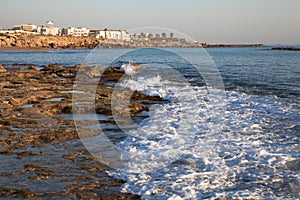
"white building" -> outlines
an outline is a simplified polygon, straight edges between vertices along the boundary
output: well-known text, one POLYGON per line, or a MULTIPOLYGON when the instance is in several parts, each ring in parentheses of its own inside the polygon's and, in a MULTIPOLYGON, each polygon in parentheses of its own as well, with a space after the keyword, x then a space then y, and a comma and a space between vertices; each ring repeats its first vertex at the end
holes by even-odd
POLYGON ((16 35, 35 35, 40 34, 37 31, 37 26, 32 24, 21 24, 19 25, 14 25, 12 29, 6 30, 1 30, 0 32, 1 34, 16 35))
POLYGON ((59 28, 54 26, 54 23, 50 21, 49 20, 46 24, 48 25, 44 26, 40 26, 37 28, 37 32, 38 32, 42 35, 58 35, 59 33, 59 28))
POLYGON ((85 37, 89 36, 90 30, 90 29, 83 27, 70 27, 66 29, 64 29, 66 28, 62 29, 62 35, 67 36, 71 36, 80 37, 84 36, 85 37))
POLYGON ((15 31, 21 30, 29 32, 37 32, 37 28, 38 28, 36 25, 32 24, 21 24, 19 25, 14 25, 12 29, 13 30, 17 30, 15 31))
POLYGON ((124 30, 100 30, 96 35, 97 38, 100 38, 114 40, 119 40, 130 41, 130 36, 128 32, 124 30))

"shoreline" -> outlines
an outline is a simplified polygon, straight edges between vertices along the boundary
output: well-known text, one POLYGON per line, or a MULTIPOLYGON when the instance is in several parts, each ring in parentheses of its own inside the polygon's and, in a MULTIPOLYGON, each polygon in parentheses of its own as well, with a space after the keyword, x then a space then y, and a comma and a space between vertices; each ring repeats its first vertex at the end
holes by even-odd
POLYGON ((68 49, 83 49, 106 48, 170 48, 210 48, 247 47, 261 47, 266 46, 263 44, 210 44, 199 42, 185 41, 129 41, 119 40, 99 39, 92 37, 86 37, 52 36, 18 36, 0 35, 0 51, 48 51, 68 49))
MULTIPOLYGON (((90 67, 83 65, 70 67, 50 64, 40 69, 37 65, 22 64, 8 65, 0 64, 0 87, 2 94, 0 101, 0 130, 2 134, 0 141, 0 154, 4 162, 0 172, 2 176, 11 181, 0 187, 1 192, 0 197, 9 198, 16 196, 20 198, 80 198, 78 199, 93 197, 99 199, 139 199, 138 195, 119 192, 119 188, 124 182, 110 176, 105 172, 110 169, 100 162, 86 150, 76 129, 72 115, 73 111, 80 115, 88 113, 94 109, 96 113, 105 116, 97 122, 85 120, 86 126, 99 124, 110 128, 107 130, 103 129, 107 135, 112 131, 122 136, 122 132, 115 123, 112 112, 111 100, 114 88, 110 86, 110 82, 118 82, 126 73, 118 67, 107 67, 103 73, 102 67, 90 67), (95 106, 72 107, 73 85, 79 68, 84 68, 84 72, 80 75, 87 80, 98 78, 101 74, 101 80, 98 84, 95 95, 95 106), (39 181, 49 181, 45 187, 42 183, 38 188, 35 183, 39 181), (14 162, 21 163, 16 166, 10 167, 14 162), (26 66, 26 68, 17 68, 13 66, 26 66), (46 186, 49 191, 45 190, 46 186)), ((114 109, 119 111, 113 114, 121 117, 128 112, 135 120, 141 120, 149 116, 145 114, 136 116, 144 111, 149 111, 149 105, 162 103, 162 99, 157 96, 150 96, 124 88, 124 92, 117 98, 126 99, 128 92, 132 93, 129 105, 117 105, 114 109)), ((99 134, 97 129, 89 129, 87 137, 99 134)))
MULTIPOLYGON (((5 51, 23 52, 46 52, 50 51, 55 50, 55 49, 48 48, 38 47, 34 48, 24 47, 0 47, 0 52, 5 51)), ((61 50, 59 49, 57 49, 57 50, 61 50)))
POLYGON ((210 48, 249 48, 254 47, 252 48, 259 47, 268 47, 262 44, 244 44, 246 45, 240 44, 232 44, 228 45, 218 44, 213 44, 215 45, 199 46, 198 47, 192 46, 181 47, 177 46, 155 46, 149 45, 139 46, 111 47, 107 48, 105 47, 97 46, 94 48, 57 48, 37 47, 1 47, 0 45, 0 52, 6 51, 21 52, 47 52, 52 51, 71 50, 91 50, 96 48, 101 49, 129 49, 148 48, 205 48, 203 49, 210 48))

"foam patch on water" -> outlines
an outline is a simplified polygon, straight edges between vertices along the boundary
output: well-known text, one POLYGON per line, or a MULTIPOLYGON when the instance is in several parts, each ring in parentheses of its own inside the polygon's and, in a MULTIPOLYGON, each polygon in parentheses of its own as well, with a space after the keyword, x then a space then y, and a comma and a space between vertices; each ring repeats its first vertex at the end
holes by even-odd
POLYGON ((234 92, 210 91, 203 87, 192 87, 188 85, 182 85, 164 80, 159 76, 147 78, 139 77, 135 80, 125 80, 121 85, 147 94, 160 96, 169 99, 172 103, 155 106, 150 110, 150 117, 141 122, 139 128, 128 132, 128 137, 117 145, 120 149, 125 150, 130 161, 127 164, 127 168, 120 170, 112 170, 108 172, 111 176, 127 181, 122 186, 121 191, 141 195, 141 199, 173 199, 236 198, 259 199, 296 199, 300 197, 300 180, 298 167, 289 167, 288 163, 296 163, 300 159, 299 140, 293 128, 299 123, 299 111, 291 106, 282 99, 271 96, 253 96, 234 92), (225 110, 216 103, 223 103, 217 99, 225 96, 226 106, 225 110), (223 119, 219 116, 221 111, 223 119))
POLYGON ((140 77, 139 77, 135 80, 130 79, 126 80, 122 83, 119 85, 121 86, 130 88, 133 91, 138 91, 148 95, 159 96, 166 99, 171 100, 173 99, 174 95, 174 91, 173 91, 169 88, 166 87, 166 85, 171 84, 167 79, 163 81, 159 75, 150 78, 140 77))

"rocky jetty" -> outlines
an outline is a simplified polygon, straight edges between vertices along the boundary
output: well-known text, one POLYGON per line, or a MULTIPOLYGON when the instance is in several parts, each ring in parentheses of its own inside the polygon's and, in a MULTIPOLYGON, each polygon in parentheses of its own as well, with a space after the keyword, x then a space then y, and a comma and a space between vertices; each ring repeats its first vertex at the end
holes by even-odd
POLYGON ((262 44, 207 44, 206 43, 202 44, 202 47, 205 48, 234 48, 249 47, 263 47, 266 45, 262 44))
MULTIPOLYGON (((85 149, 78 136, 72 117, 72 93, 74 81, 79 69, 85 66, 68 67, 52 64, 45 66, 36 66, 32 64, 17 64, 13 65, 0 65, 0 89, 1 93, 0 102, 0 130, 1 134, 0 143, 0 150, 1 166, 0 173, 2 186, 0 186, 0 198, 20 198, 95 199, 138 199, 138 196, 120 193, 119 188, 122 182, 108 176, 105 171, 109 169, 98 161, 85 149)), ((111 115, 112 111, 111 101, 114 88, 110 85, 126 75, 119 67, 109 67, 101 71, 102 67, 88 67, 84 73, 87 78, 99 78, 99 71, 103 72, 97 86, 94 109, 105 118, 99 121, 108 134, 114 134, 116 138, 125 137, 115 124, 114 119, 111 115)), ((147 111, 149 104, 158 103, 163 100, 159 97, 145 95, 131 90, 132 94, 128 108, 121 107, 116 109, 127 110, 133 119, 143 111, 147 111)), ((126 98, 120 93, 118 99, 126 98)), ((148 116, 143 115, 141 119, 148 116)), ((123 112, 119 112, 121 117, 123 112)))
POLYGON ((294 47, 274 47, 270 50, 274 50, 289 51, 300 51, 300 48, 294 47))

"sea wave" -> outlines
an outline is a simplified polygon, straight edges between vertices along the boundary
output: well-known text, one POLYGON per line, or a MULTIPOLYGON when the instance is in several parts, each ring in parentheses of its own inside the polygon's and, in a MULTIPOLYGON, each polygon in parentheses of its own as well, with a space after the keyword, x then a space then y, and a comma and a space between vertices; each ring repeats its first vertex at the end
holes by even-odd
POLYGON ((283 100, 275 96, 262 96, 252 95, 230 91, 217 91, 209 90, 205 87, 193 86, 175 83, 158 76, 142 77, 123 81, 120 85, 126 87, 152 95, 157 95, 170 100, 170 103, 154 106, 150 111, 150 117, 141 122, 138 129, 127 132, 127 138, 119 143, 119 148, 126 152, 129 159, 126 169, 110 170, 109 175, 126 181, 121 190, 125 192, 141 195, 142 199, 177 199, 232 198, 292 199, 299 198, 300 184, 299 168, 294 166, 300 161, 299 138, 292 127, 299 126, 299 113, 296 108, 292 107, 283 100), (219 105, 211 99, 220 99, 222 96, 222 101, 217 101, 219 105))

